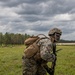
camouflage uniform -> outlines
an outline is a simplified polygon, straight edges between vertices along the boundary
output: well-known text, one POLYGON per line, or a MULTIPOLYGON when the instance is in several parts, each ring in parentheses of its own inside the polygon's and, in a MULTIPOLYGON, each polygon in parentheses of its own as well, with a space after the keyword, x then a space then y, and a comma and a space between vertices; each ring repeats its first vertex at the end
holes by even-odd
MULTIPOLYGON (((40 51, 35 54, 35 55, 30 58, 28 58, 24 55, 22 59, 23 59, 23 75, 47 75, 46 72, 45 68, 44 67, 45 64, 46 66, 47 62, 53 62, 55 59, 55 55, 52 53, 54 53, 53 50, 54 46, 53 48, 53 43, 49 40, 51 39, 46 38, 41 40, 36 44, 39 46, 40 46, 40 51), (35 57, 36 55, 40 55, 40 57, 41 59, 37 61, 35 57)), ((56 28, 55 28, 51 30, 50 30, 48 34, 50 37, 53 36, 55 42, 59 41, 60 37, 60 36, 62 33, 60 29, 56 28)))
POLYGON ((41 60, 37 61, 34 59, 34 56, 28 59, 28 58, 25 57, 25 56, 23 56, 23 75, 47 75, 46 72, 45 68, 43 67, 43 65, 42 65, 44 63, 47 64, 47 62, 53 62, 55 60, 55 55, 53 54, 53 45, 52 42, 50 41, 50 39, 47 38, 46 39, 43 39, 38 42, 37 45, 40 46, 40 52, 39 53, 42 60, 45 61, 45 62, 42 62, 41 60), (38 63, 41 62, 41 63, 38 63), (45 63, 46 62, 46 63, 45 63))

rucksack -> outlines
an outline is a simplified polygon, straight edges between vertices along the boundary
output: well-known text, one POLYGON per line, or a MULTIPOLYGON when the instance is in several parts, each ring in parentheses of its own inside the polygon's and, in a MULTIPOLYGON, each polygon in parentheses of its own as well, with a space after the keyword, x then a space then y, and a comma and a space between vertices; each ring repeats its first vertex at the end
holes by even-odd
POLYGON ((40 34, 36 36, 32 36, 25 40, 24 45, 25 43, 26 49, 25 47, 24 53, 27 58, 29 58, 33 56, 38 52, 40 51, 40 46, 37 45, 38 42, 42 39, 49 38, 47 37, 43 34, 40 34), (43 35, 43 37, 38 37, 41 35, 43 35))

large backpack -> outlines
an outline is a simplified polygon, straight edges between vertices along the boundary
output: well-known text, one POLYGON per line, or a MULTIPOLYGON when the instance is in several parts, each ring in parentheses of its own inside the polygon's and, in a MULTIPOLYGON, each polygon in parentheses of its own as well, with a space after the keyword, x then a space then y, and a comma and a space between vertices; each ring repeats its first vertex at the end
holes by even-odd
POLYGON ((38 42, 42 39, 49 38, 47 37, 43 34, 38 34, 40 35, 30 37, 27 39, 26 39, 24 43, 26 47, 24 51, 25 56, 28 58, 32 57, 33 56, 38 52, 40 51, 40 46, 37 45, 38 42), (41 35, 43 35, 43 37, 38 37, 41 35))

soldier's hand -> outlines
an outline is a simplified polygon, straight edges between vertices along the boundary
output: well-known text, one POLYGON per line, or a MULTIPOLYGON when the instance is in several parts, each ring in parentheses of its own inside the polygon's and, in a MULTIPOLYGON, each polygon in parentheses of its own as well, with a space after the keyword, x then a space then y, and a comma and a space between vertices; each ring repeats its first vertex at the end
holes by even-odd
POLYGON ((50 68, 48 68, 47 72, 51 75, 53 70, 50 68))
POLYGON ((50 68, 46 65, 44 65, 44 67, 49 74, 51 74, 52 70, 51 68, 50 68))

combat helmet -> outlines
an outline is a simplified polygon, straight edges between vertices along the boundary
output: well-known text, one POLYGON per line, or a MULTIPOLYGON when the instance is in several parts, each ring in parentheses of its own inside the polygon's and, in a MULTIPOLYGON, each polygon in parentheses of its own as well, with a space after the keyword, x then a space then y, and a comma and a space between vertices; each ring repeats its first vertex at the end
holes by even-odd
POLYGON ((62 32, 61 30, 57 28, 54 28, 50 30, 48 34, 50 36, 54 34, 55 33, 59 33, 61 36, 62 32))

